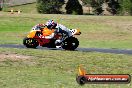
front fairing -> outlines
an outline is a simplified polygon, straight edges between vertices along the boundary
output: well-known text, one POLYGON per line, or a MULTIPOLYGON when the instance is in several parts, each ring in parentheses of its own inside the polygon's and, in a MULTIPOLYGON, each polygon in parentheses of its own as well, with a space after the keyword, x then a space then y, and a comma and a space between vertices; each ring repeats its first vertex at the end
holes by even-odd
POLYGON ((29 38, 34 38, 36 34, 36 32, 39 30, 31 30, 27 36, 29 38))

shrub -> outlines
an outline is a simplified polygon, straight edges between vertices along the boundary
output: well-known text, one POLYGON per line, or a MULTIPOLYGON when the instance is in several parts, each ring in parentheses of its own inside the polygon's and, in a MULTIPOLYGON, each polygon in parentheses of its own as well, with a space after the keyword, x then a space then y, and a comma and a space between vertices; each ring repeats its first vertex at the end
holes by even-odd
POLYGON ((64 0, 37 0, 37 11, 40 13, 52 14, 56 14, 61 13, 60 9, 64 3, 64 0))
POLYGON ((80 4, 78 0, 68 0, 68 1, 65 8, 66 9, 66 13, 69 14, 73 14, 78 15, 76 14, 81 15, 83 14, 83 12, 82 5, 80 4))

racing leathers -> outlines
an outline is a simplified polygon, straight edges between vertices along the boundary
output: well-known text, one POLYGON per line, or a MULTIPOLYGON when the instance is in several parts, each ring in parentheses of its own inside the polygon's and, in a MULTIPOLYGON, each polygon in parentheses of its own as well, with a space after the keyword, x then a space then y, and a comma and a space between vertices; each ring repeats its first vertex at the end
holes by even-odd
POLYGON ((55 44, 59 46, 62 42, 63 41, 67 38, 71 36, 72 36, 72 34, 69 30, 68 28, 61 24, 57 24, 56 28, 54 29, 56 29, 56 33, 58 33, 62 34, 62 37, 61 38, 56 40, 55 43, 55 44))

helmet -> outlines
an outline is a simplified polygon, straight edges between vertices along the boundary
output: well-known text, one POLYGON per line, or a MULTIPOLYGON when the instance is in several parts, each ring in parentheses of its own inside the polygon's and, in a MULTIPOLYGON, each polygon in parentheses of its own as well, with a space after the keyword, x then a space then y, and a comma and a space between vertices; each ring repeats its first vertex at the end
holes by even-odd
POLYGON ((57 25, 57 23, 52 20, 49 20, 46 24, 47 28, 51 29, 55 29, 55 28, 57 25))

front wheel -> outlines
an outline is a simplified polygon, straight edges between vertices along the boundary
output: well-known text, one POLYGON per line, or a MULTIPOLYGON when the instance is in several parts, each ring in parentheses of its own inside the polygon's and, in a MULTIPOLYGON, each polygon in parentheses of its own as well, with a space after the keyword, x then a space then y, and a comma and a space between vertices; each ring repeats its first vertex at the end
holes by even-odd
POLYGON ((78 47, 79 43, 78 39, 74 37, 70 37, 68 38, 62 42, 62 48, 66 50, 74 50, 78 47))
POLYGON ((35 48, 39 45, 38 41, 33 38, 27 38, 27 37, 23 39, 23 44, 28 48, 35 48))

